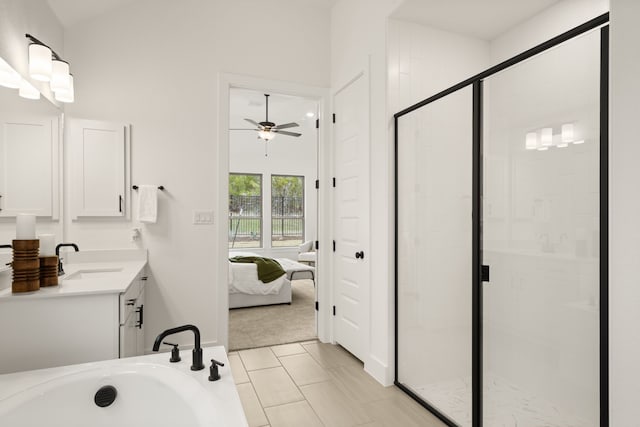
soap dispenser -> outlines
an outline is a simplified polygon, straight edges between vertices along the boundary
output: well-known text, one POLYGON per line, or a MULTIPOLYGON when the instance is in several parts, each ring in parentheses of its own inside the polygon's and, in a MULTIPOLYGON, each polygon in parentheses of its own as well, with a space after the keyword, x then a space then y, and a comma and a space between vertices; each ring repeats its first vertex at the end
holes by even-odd
POLYGON ((181 361, 181 358, 179 352, 178 344, 175 344, 167 342, 163 342, 163 344, 173 346, 172 350, 171 351, 171 355, 170 362, 172 363, 176 363, 181 361))
POLYGON ((224 366, 224 364, 215 360, 216 359, 211 359, 212 364, 210 368, 210 372, 209 381, 216 381, 220 379, 219 371, 218 370, 218 366, 224 366))

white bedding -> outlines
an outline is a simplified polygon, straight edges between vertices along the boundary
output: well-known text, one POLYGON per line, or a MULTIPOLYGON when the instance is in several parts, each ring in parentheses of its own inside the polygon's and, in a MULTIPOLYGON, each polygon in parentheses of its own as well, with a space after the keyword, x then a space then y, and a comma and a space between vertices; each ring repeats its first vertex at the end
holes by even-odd
MULTIPOLYGON (((257 270, 257 266, 252 263, 233 263, 229 261, 229 293, 240 293, 254 295, 273 295, 279 293, 286 279, 286 274, 273 281, 268 283, 264 283, 258 279, 257 270)), ((261 256, 254 253, 246 252, 235 252, 229 257, 240 256, 261 256)))

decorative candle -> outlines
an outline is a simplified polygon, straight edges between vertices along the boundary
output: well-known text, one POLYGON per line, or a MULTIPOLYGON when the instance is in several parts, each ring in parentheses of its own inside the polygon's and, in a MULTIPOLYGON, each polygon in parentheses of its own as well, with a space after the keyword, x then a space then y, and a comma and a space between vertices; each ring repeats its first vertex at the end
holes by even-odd
POLYGON ((32 214, 18 214, 16 218, 16 240, 32 240, 36 238, 35 229, 36 217, 32 214))
POLYGON ((40 250, 39 252, 40 256, 55 256, 55 236, 52 234, 42 234, 38 236, 40 243, 40 250))

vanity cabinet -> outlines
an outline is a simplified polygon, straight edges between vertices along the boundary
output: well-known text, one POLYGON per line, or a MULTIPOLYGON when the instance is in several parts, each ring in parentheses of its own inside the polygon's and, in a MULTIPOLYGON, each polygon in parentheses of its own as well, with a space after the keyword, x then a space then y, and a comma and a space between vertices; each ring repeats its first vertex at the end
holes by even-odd
MULTIPOLYGON (((133 267, 124 267, 122 271, 129 270, 133 279, 121 284, 114 278, 113 285, 105 285, 105 281, 93 283, 89 280, 83 283, 65 285, 64 281, 58 287, 44 288, 31 294, 13 295, 8 288, 0 293, 0 324, 5 325, 0 330, 0 374, 140 355, 144 354, 144 304, 147 267, 142 263, 128 263, 133 267)), ((108 270, 108 266, 98 269, 108 270)), ((83 264, 80 270, 87 268, 83 264)))
POLYGON ((129 126, 124 124, 91 120, 69 119, 67 126, 68 145, 70 162, 70 183, 72 203, 72 219, 78 219, 84 217, 130 217, 129 164, 129 126))
POLYGON ((59 120, 57 116, 26 114, 11 114, 3 112, 0 117, 0 217, 13 217, 20 213, 29 213, 37 216, 58 219, 59 204, 58 199, 59 153, 59 120))

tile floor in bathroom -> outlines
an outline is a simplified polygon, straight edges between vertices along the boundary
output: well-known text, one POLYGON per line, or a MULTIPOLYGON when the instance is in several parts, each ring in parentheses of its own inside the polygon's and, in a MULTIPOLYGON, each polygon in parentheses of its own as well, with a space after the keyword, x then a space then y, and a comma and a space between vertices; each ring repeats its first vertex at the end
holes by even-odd
POLYGON ((340 347, 315 341, 289 344, 230 352, 229 356, 232 372, 250 427, 317 426, 339 427, 344 426, 403 426, 443 427, 441 422, 396 387, 383 387, 364 371, 362 363, 340 347))

